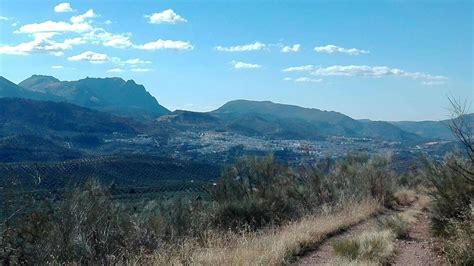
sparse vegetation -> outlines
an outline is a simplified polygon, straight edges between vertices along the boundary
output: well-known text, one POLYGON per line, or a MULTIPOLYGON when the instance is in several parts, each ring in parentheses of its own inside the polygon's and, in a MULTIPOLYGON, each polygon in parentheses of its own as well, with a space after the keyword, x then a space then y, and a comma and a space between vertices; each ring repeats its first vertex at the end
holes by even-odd
POLYGON ((380 231, 364 232, 358 237, 347 239, 334 243, 333 248, 335 255, 344 259, 351 260, 351 261, 370 262, 382 264, 388 263, 393 256, 395 251, 394 244, 395 234, 390 230, 384 230, 380 231))
POLYGON ((427 168, 426 175, 433 188, 431 191, 432 202, 430 209, 432 227, 432 231, 443 240, 444 251, 448 262, 455 265, 472 265, 474 261, 473 249, 474 245, 473 231, 474 225, 474 210, 473 212, 474 201, 474 125, 466 121, 467 105, 451 99, 453 118, 450 125, 451 131, 462 147, 463 150, 447 155, 442 162, 426 162, 427 168))
POLYGON ((404 188, 405 189, 400 189, 394 193, 394 198, 397 204, 401 206, 407 206, 411 204, 417 200, 417 196, 415 191, 413 190, 406 189, 404 188))
POLYGON ((389 217, 382 220, 381 223, 382 227, 392 231, 396 237, 397 238, 401 239, 405 239, 409 238, 409 226, 410 226, 409 222, 400 215, 399 214, 395 214, 395 215, 389 217))
POLYGON ((57 194, 38 200, 13 218, 7 231, 0 240, 3 247, 2 260, 17 263, 41 262, 46 263, 113 263, 151 259, 156 262, 171 263, 237 263, 251 260, 267 264, 279 264, 288 262, 293 256, 321 241, 327 236, 369 217, 380 209, 378 202, 385 204, 392 201, 395 188, 394 174, 387 170, 388 158, 350 155, 347 159, 324 163, 314 166, 302 166, 298 169, 279 163, 272 157, 243 159, 224 171, 210 195, 210 200, 192 199, 157 199, 142 203, 140 208, 130 208, 122 201, 115 200, 111 192, 114 188, 105 187, 93 180, 67 190, 62 196, 57 194), (5 252, 7 245, 11 251, 5 252))

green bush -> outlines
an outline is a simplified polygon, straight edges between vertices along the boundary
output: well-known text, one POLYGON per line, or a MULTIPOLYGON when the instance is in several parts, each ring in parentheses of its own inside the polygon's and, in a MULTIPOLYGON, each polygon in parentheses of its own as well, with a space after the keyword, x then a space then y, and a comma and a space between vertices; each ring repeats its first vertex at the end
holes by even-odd
POLYGON ((471 206, 474 205, 474 183, 466 179, 464 171, 466 168, 468 172, 474 173, 474 167, 472 161, 465 159, 458 155, 451 154, 446 157, 442 163, 438 164, 426 161, 427 169, 426 175, 428 179, 434 187, 434 189, 431 194, 432 198, 431 213, 432 228, 435 234, 439 236, 450 236, 451 232, 448 225, 453 221, 468 221, 473 219, 472 215, 471 206))
POLYGON ((249 227, 252 229, 256 229, 270 223, 279 223, 282 221, 297 217, 302 213, 301 208, 301 195, 298 190, 298 180, 296 176, 289 167, 283 165, 276 162, 272 156, 261 158, 251 157, 240 160, 234 165, 224 171, 213 191, 213 199, 216 203, 214 224, 221 228, 230 229, 240 229, 243 227, 249 227))
POLYGON ((444 242, 444 253, 446 254, 446 258, 449 263, 453 265, 474 265, 474 220, 467 220, 461 222, 457 221, 453 221, 449 223, 449 231, 453 234, 444 242))
POLYGON ((335 161, 326 160, 314 165, 301 165, 297 168, 291 168, 278 162, 271 156, 261 158, 253 157, 245 158, 224 170, 213 192, 213 199, 216 203, 215 224, 223 228, 239 229, 243 226, 255 229, 270 224, 278 224, 284 221, 294 219, 311 212, 317 211, 323 205, 333 205, 350 200, 359 200, 369 197, 375 198, 386 204, 393 201, 393 192, 395 188, 394 174, 389 168, 390 158, 381 156, 349 155, 345 158, 335 161))

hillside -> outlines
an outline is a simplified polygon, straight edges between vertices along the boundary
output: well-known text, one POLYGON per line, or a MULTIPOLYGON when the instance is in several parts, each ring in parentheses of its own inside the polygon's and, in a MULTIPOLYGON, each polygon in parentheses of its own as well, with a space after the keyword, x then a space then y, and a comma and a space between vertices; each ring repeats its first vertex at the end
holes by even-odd
MULTIPOLYGON (((429 139, 449 140, 453 140, 454 138, 451 131, 449 125, 452 120, 448 119, 447 120, 435 121, 421 121, 417 122, 413 121, 407 121, 389 122, 394 125, 404 130, 405 131, 410 132, 429 139)), ((469 125, 474 125, 474 113, 469 114, 465 115, 465 120, 469 125)))
POLYGON ((62 134, 72 133, 77 134, 86 134, 91 133, 110 134, 114 132, 118 132, 128 134, 137 132, 133 122, 125 118, 117 117, 109 114, 63 102, 41 101, 13 98, 0 98, 0 134, 4 135, 17 134, 31 134, 35 135, 62 134))
POLYGON ((192 180, 197 181, 209 182, 216 179, 219 174, 220 166, 202 163, 178 160, 174 159, 152 156, 132 155, 122 155, 120 156, 110 156, 94 158, 86 158, 74 160, 54 162, 16 163, 0 163, 0 175, 2 178, 15 177, 20 177, 26 187, 33 186, 34 179, 31 177, 35 175, 41 176, 42 180, 39 188, 46 189, 59 189, 70 183, 82 182, 92 177, 97 179, 104 184, 110 184, 114 183, 117 187, 140 188, 152 188, 164 190, 179 190, 192 180))
POLYGON ((0 77, 0 98, 7 97, 13 97, 29 99, 44 100, 53 100, 57 101, 61 99, 60 98, 56 96, 50 94, 44 93, 40 93, 33 91, 28 90, 20 86, 19 86, 12 82, 1 76, 0 77))
MULTIPOLYGON (((136 84, 133 80, 126 81, 120 78, 87 78, 75 81, 60 81, 52 76, 34 75, 29 78, 19 83, 20 87, 30 94, 33 92, 37 95, 42 95, 44 100, 64 101, 85 107, 110 112, 121 115, 144 116, 158 116, 169 113, 169 110, 160 105, 156 99, 145 89, 143 85, 136 84)), ((21 95, 11 97, 33 98, 31 97, 25 97, 21 95)))
POLYGON ((0 138, 0 163, 19 162, 34 162, 57 161, 75 159, 81 158, 83 154, 79 151, 62 146, 52 141, 36 135, 14 135, 0 138))
POLYGON ((211 113, 220 118, 228 123, 229 128, 245 134, 258 134, 267 136, 291 138, 317 139, 329 136, 366 137, 396 141, 410 141, 419 140, 419 137, 411 133, 408 133, 386 122, 375 122, 363 123, 338 112, 330 111, 324 111, 317 109, 274 103, 269 101, 257 102, 259 101, 236 100, 227 103, 211 113))

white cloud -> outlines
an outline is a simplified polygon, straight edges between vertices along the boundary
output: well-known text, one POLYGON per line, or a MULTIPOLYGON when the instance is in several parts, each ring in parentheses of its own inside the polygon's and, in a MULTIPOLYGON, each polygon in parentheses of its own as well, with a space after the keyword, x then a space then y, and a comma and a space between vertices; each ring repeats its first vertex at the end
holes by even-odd
POLYGON ((236 69, 254 69, 261 68, 261 65, 248 63, 236 61, 233 61, 231 62, 235 70, 236 69))
POLYGON ((285 53, 294 52, 298 52, 300 49, 301 45, 299 44, 295 44, 292 46, 284 46, 281 50, 281 52, 285 53))
POLYGON ((176 24, 182 22, 187 22, 187 20, 182 17, 174 12, 172 9, 168 9, 161 12, 151 14, 153 15, 145 16, 145 17, 149 18, 149 23, 154 24, 176 24))
POLYGON ((214 48, 218 51, 225 52, 239 52, 256 51, 261 50, 266 48, 266 45, 262 43, 257 41, 256 43, 250 44, 234 46, 226 47, 221 46, 217 46, 214 48))
POLYGON ((106 46, 117 48, 125 48, 129 47, 133 45, 129 38, 129 36, 118 34, 120 35, 113 35, 109 37, 111 38, 103 42, 103 45, 106 46))
POLYGON ((67 39, 61 42, 50 40, 51 37, 55 35, 55 33, 34 33, 34 40, 16 45, 10 46, 8 45, 4 46, 0 46, 0 54, 23 55, 34 53, 49 53, 58 56, 62 56, 65 50, 69 50, 75 45, 82 44, 83 42, 82 38, 77 38, 67 39))
POLYGON ((104 63, 108 61, 109 61, 109 57, 105 54, 97 53, 91 51, 87 51, 82 53, 68 58, 69 61, 87 61, 96 64, 104 63))
POLYGON ((421 84, 428 86, 439 86, 445 84, 445 81, 441 80, 433 80, 429 81, 422 81, 421 84))
POLYGON ((318 83, 322 82, 322 79, 314 79, 306 77, 300 77, 293 80, 298 83, 318 83))
POLYGON ((151 69, 145 68, 132 68, 131 71, 136 72, 146 72, 151 71, 151 69))
POLYGON ((50 32, 79 32, 77 33, 89 31, 93 28, 87 23, 71 23, 63 22, 45 21, 47 22, 28 24, 21 26, 18 32, 23 33, 29 33, 50 32))
POLYGON ((286 81, 290 81, 293 79, 289 77, 286 77, 282 80, 286 81))
POLYGON ((310 71, 315 69, 315 66, 311 65, 304 65, 302 66, 291 67, 281 70, 284 72, 303 72, 310 71))
POLYGON ((113 23, 111 20, 106 20, 104 23, 107 25, 109 25, 113 23))
POLYGON ((347 48, 339 47, 331 44, 325 46, 315 47, 314 50, 319 53, 327 53, 329 54, 342 53, 350 55, 355 55, 366 54, 370 53, 369 51, 357 49, 355 48, 347 48))
POLYGON ((86 21, 86 19, 88 19, 92 18, 97 17, 97 14, 94 13, 93 9, 89 9, 89 10, 84 13, 84 14, 76 16, 71 17, 71 22, 75 24, 82 23, 86 21))
POLYGON ((404 77, 422 81, 422 84, 427 85, 442 85, 448 78, 441 75, 435 75, 419 72, 410 72, 396 68, 392 68, 385 66, 380 66, 352 65, 337 65, 325 67, 310 65, 291 67, 281 70, 284 72, 307 72, 315 76, 357 76, 374 77, 376 78, 393 76, 394 77, 404 77))
POLYGON ((5 21, 9 20, 9 18, 4 16, 0 16, 0 20, 5 21))
POLYGON ((134 58, 136 59, 129 59, 122 62, 124 64, 136 65, 141 64, 149 64, 152 62, 150 61, 142 60, 138 58, 134 58))
POLYGON ((397 77, 404 77, 422 81, 423 84, 428 85, 434 85, 436 81, 437 85, 444 83, 448 78, 444 76, 438 75, 433 75, 420 72, 410 72, 396 68, 392 68, 385 66, 377 66, 373 67, 364 65, 349 65, 345 66, 336 65, 328 67, 318 67, 310 73, 313 75, 320 76, 356 76, 377 77, 375 78, 392 76, 397 77))
POLYGON ((51 68, 56 69, 61 69, 65 68, 61 65, 54 65, 52 66, 51 67, 51 68))
POLYGON ((95 28, 88 32, 83 34, 83 38, 88 41, 95 44, 101 44, 107 47, 122 48, 128 48, 134 45, 130 39, 131 33, 114 34, 107 31, 101 28, 95 28))
POLYGON ((165 49, 184 50, 192 50, 194 49, 193 45, 189 42, 180 41, 166 40, 159 39, 159 40, 141 45, 136 45, 135 48, 146 50, 158 50, 165 49))
POLYGON ((50 32, 72 32, 81 33, 89 31, 93 29, 91 25, 85 20, 96 16, 92 8, 85 13, 81 15, 71 17, 71 23, 61 21, 57 22, 53 21, 44 21, 46 22, 28 24, 21 26, 18 32, 21 33, 31 33, 50 32))
POLYGON ((71 7, 69 3, 61 3, 59 4, 54 7, 54 11, 59 13, 64 12, 72 12, 74 11, 71 7))
POLYGON ((115 68, 107 70, 107 72, 114 73, 120 73, 124 71, 123 69, 118 68, 115 68))

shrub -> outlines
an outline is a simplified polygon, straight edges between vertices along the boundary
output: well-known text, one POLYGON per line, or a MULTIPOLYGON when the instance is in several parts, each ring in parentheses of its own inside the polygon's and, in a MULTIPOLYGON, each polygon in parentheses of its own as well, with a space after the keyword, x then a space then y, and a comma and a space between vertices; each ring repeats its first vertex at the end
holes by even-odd
POLYGON ((239 229, 249 225, 251 229, 255 229, 273 222, 277 224, 282 221, 297 217, 301 214, 301 194, 299 191, 298 181, 295 174, 291 172, 290 168, 276 162, 272 156, 262 158, 253 157, 240 160, 234 165, 223 172, 213 192, 213 199, 217 204, 214 224, 225 229, 239 229))
POLYGON ((131 215, 117 202, 112 200, 112 195, 96 181, 92 180, 83 185, 70 189, 58 200, 42 200, 16 220, 11 238, 16 243, 15 254, 10 254, 11 262, 23 264, 40 263, 68 263, 101 264, 114 263, 122 260, 130 254, 137 252, 141 249, 155 250, 158 245, 156 237, 143 226, 142 222, 131 215))
POLYGON ((360 236, 353 238, 342 240, 334 243, 333 248, 334 254, 339 257, 351 260, 372 262, 384 264, 389 262, 393 256, 395 251, 394 244, 394 234, 389 230, 382 230, 384 231, 370 232, 363 232, 360 236))
POLYGON ((410 205, 417 200, 416 192, 412 190, 405 189, 401 189, 397 191, 396 191, 393 196, 397 204, 401 206, 406 206, 410 205))
POLYGON ((251 157, 240 160, 223 172, 213 192, 213 199, 217 204, 214 224, 226 229, 233 229, 248 226, 253 230, 268 224, 279 224, 284 221, 291 220, 318 210, 322 205, 336 205, 341 202, 371 198, 375 198, 387 205, 392 201, 395 186, 394 175, 388 167, 390 161, 389 157, 358 155, 348 155, 347 158, 331 162, 327 160, 315 165, 300 165, 298 169, 294 169, 276 162, 272 156, 263 158, 251 157))
POLYGON ((471 220, 461 221, 463 222, 455 221, 451 221, 448 226, 450 228, 449 230, 452 234, 449 238, 445 240, 444 245, 444 251, 447 260, 450 264, 455 265, 474 265, 474 222, 471 218, 471 220))
POLYGON ((431 162, 425 161, 427 168, 426 174, 428 179, 434 187, 431 193, 432 200, 431 209, 431 214, 432 228, 435 234, 439 236, 449 236, 451 233, 448 226, 451 221, 468 221, 473 219, 472 214, 471 207, 474 203, 474 184, 464 177, 460 169, 468 169, 467 171, 474 173, 474 165, 470 161, 465 159, 458 155, 450 154, 444 160, 441 164, 436 164, 431 162))
POLYGON ((384 219, 380 221, 381 225, 384 229, 387 229, 393 232, 396 237, 397 238, 401 239, 405 239, 409 238, 409 229, 410 225, 408 221, 398 214, 391 216, 384 219))

